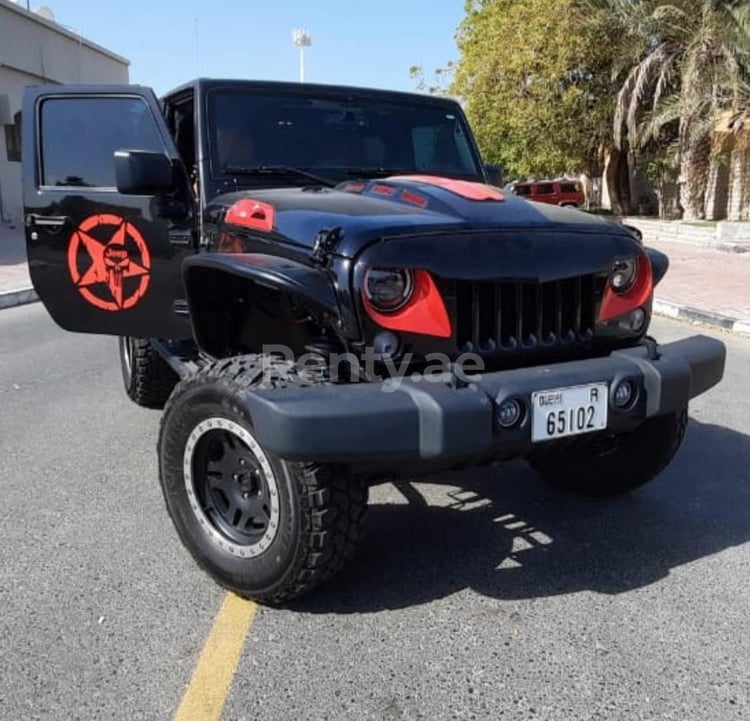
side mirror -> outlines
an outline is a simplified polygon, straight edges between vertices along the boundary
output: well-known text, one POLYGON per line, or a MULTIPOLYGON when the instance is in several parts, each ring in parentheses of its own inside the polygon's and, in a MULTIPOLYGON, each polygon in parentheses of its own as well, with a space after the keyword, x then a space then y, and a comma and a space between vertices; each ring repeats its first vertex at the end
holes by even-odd
POLYGON ((491 184, 497 187, 501 187, 503 182, 503 170, 501 166, 496 164, 485 164, 484 166, 485 172, 488 177, 490 184, 491 184))
POLYGON ((114 154, 115 175, 117 188, 120 193, 138 195, 152 195, 173 190, 175 186, 173 167, 169 158, 164 154, 156 152, 137 150, 117 150, 114 154))

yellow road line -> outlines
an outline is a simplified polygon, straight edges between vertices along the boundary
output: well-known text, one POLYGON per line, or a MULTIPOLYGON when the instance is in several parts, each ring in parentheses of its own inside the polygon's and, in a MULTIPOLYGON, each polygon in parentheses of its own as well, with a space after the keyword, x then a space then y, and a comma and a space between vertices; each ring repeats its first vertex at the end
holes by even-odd
POLYGON ((231 685, 246 637, 256 612, 256 605, 229 592, 223 601, 181 702, 172 721, 218 721, 231 685))

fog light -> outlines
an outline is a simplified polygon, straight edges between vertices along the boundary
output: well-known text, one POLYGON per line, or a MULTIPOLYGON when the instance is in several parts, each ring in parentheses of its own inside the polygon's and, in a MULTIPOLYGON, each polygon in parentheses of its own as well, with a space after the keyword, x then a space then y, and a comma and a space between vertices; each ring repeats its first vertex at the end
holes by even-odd
POLYGON ((398 337, 395 333, 388 331, 384 331, 377 334, 373 341, 373 349, 377 358, 382 359, 391 358, 398 352, 399 346, 399 341, 398 337))
POLYGON ((645 311, 641 308, 636 308, 618 321, 618 326, 623 330, 636 333, 641 331, 645 325, 646 317, 645 311))
POLYGON ((498 424, 503 428, 510 428, 518 424, 522 418, 523 408, 519 402, 514 399, 502 401, 498 409, 497 414, 498 424))
POLYGON ((616 407, 622 409, 623 409, 630 405, 634 398, 636 393, 636 389, 632 381, 626 380, 621 382, 615 387, 614 402, 616 407))

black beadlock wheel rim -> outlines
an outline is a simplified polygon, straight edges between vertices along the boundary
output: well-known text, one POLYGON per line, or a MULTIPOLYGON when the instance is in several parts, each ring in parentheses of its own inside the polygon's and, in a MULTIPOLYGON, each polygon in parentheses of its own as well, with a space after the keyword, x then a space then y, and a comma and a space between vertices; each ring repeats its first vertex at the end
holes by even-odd
POLYGON ((204 529, 220 547, 232 554, 241 557, 254 557, 265 551, 274 539, 278 530, 279 510, 278 488, 273 470, 264 451, 246 428, 231 420, 217 417, 203 420, 191 431, 185 447, 184 464, 185 484, 191 508, 204 529))

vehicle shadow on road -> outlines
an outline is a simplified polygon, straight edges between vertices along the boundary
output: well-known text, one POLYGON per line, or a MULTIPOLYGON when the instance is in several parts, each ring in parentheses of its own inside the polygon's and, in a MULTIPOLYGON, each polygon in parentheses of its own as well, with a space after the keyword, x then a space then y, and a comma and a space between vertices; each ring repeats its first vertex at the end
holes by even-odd
POLYGON ((527 599, 588 590, 612 595, 653 584, 681 565, 750 541, 750 437, 725 428, 692 420, 684 446, 671 466, 654 482, 627 497, 601 501, 576 498, 545 487, 533 471, 520 462, 495 469, 454 474, 433 481, 450 486, 451 506, 427 506, 416 487, 409 504, 373 505, 368 520, 368 532, 356 561, 334 581, 295 604, 295 610, 311 613, 360 613, 413 606, 439 599, 466 588, 496 599, 527 599))

